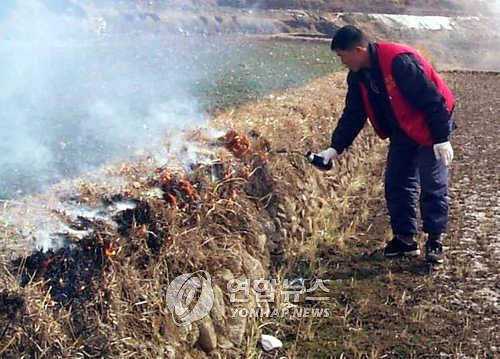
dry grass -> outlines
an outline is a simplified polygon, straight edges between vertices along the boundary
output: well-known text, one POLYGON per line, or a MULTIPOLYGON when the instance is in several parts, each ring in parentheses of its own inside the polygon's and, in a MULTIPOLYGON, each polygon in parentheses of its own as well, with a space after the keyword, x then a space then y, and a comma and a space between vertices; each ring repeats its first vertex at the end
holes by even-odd
MULTIPOLYGON (((5 261, 1 279, 4 293, 23 301, 18 307, 7 306, 9 297, 2 302, 3 335, 0 339, 0 349, 4 357, 32 356, 41 357, 109 356, 164 357, 171 351, 203 355, 196 343, 200 334, 197 324, 181 332, 168 317, 164 293, 169 281, 180 274, 200 269, 209 270, 218 288, 225 288, 227 276, 266 277, 269 272, 285 276, 307 262, 312 272, 318 268, 316 250, 326 243, 340 245, 356 228, 355 210, 365 211, 367 196, 353 210, 353 193, 369 186, 361 153, 374 144, 373 138, 367 134, 341 161, 336 176, 320 173, 307 164, 302 154, 311 149, 318 150, 328 145, 330 131, 342 107, 345 74, 334 74, 300 89, 272 95, 260 101, 224 113, 214 120, 216 127, 235 129, 233 135, 250 133, 251 141, 232 154, 215 149, 212 165, 199 167, 187 174, 163 168, 154 169, 146 163, 125 164, 114 171, 128 180, 118 193, 109 193, 106 188, 89 182, 81 182, 75 193, 82 204, 95 205, 103 201, 134 200, 137 206, 128 216, 120 218, 118 228, 96 221, 87 225, 96 231, 75 244, 72 251, 62 249, 48 254, 37 254, 11 264, 5 261), (151 198, 145 195, 154 187, 161 187, 166 194, 160 198, 151 198), (222 177, 214 179, 214 171, 222 171, 222 177)), ((233 343, 232 349, 220 349, 227 356, 240 357, 239 340, 228 331, 229 325, 225 316, 215 321, 219 343, 233 343)), ((247 325, 246 356, 252 356, 260 330, 256 321, 250 319, 247 325)), ((209 147, 214 145, 194 134, 190 137, 209 147)), ((218 145, 243 146, 225 139, 218 145)), ((62 219, 74 226, 81 225, 61 214, 62 219)))

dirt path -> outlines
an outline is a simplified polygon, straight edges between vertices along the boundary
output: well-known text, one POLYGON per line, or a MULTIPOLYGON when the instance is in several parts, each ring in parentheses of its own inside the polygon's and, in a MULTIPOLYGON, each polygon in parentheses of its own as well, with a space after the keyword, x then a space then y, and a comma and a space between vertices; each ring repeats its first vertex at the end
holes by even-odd
MULTIPOLYGON (((446 358, 457 357, 493 358, 500 354, 499 267, 500 242, 498 233, 499 213, 499 144, 500 75, 484 73, 450 73, 446 76, 458 99, 457 114, 458 129, 453 140, 456 157, 453 167, 450 193, 451 201, 451 230, 444 243, 448 249, 445 265, 437 268, 430 267, 422 258, 386 261, 379 250, 390 236, 383 194, 373 198, 373 205, 370 218, 356 236, 347 241, 345 251, 333 250, 323 254, 328 260, 324 277, 332 279, 331 296, 336 299, 331 304, 331 317, 311 322, 303 335, 291 343, 294 356, 314 358, 361 357, 385 358, 434 357, 446 358)), ((382 176, 384 160, 381 154, 379 170, 374 176, 382 176)))
POLYGON ((450 196, 452 200, 452 223, 450 239, 447 271, 439 278, 438 283, 447 290, 447 300, 450 304, 451 309, 470 317, 479 327, 491 330, 491 352, 499 353, 500 339, 499 335, 500 325, 500 251, 499 222, 500 218, 499 181, 500 167, 498 161, 500 153, 500 125, 497 120, 500 113, 500 74, 483 73, 474 75, 457 73, 448 78, 459 100, 457 111, 458 116, 457 120, 461 127, 456 133, 454 141, 457 160, 453 167, 450 196))

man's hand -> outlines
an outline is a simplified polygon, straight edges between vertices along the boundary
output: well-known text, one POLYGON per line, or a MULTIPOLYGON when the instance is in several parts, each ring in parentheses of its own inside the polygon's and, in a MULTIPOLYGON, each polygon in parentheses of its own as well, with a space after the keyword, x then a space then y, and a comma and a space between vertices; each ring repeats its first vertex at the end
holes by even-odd
POLYGON ((335 149, 330 147, 330 148, 327 149, 321 152, 317 153, 317 156, 321 157, 323 159, 323 163, 326 165, 327 164, 332 160, 336 158, 338 154, 336 150, 335 149))
POLYGON ((333 166, 333 159, 338 155, 335 149, 331 148, 328 148, 328 149, 318 153, 314 153, 310 152, 307 155, 308 158, 310 162, 318 168, 324 170, 330 170, 333 166))
POLYGON ((436 144, 433 145, 434 155, 435 153, 436 160, 441 160, 446 165, 444 166, 449 166, 451 163, 453 159, 453 150, 450 142, 449 141, 445 142, 436 144))

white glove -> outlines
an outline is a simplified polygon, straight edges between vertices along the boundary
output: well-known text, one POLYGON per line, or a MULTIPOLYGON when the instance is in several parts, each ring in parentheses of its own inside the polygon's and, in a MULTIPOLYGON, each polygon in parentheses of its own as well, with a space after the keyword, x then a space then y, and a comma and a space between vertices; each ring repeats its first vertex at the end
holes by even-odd
MULTIPOLYGON (((333 148, 330 147, 330 148, 316 154, 317 156, 322 158, 323 160, 323 164, 326 165, 332 160, 338 156, 338 155, 337 151, 333 148)), ((314 156, 314 154, 309 155, 312 156, 314 156)), ((311 160, 313 159, 311 158, 310 158, 311 160)))
POLYGON ((449 166, 451 163, 453 159, 453 149, 450 142, 448 141, 446 142, 435 144, 433 145, 433 149, 435 156, 436 160, 442 160, 445 166, 449 166))

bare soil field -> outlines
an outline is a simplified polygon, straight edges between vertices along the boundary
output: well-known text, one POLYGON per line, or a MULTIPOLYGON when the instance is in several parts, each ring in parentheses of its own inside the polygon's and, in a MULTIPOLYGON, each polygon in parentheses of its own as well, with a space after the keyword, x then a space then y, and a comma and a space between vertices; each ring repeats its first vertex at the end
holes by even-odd
MULTIPOLYGON (((500 307, 499 222, 499 126, 497 119, 500 109, 500 73, 448 72, 445 76, 458 99, 457 114, 458 129, 454 135, 453 143, 456 158, 452 166, 451 191, 451 230, 445 242, 448 250, 445 264, 441 267, 431 267, 421 259, 388 261, 381 256, 380 249, 389 237, 382 193, 371 203, 369 219, 360 228, 356 235, 348 239, 345 251, 335 251, 327 256, 327 274, 336 280, 335 295, 339 316, 314 325, 308 329, 308 334, 294 342, 300 357, 339 357, 342 353, 347 357, 387 357, 391 358, 426 357, 464 357, 495 358, 499 352, 500 307)), ((382 172, 373 173, 381 179, 382 172)))

